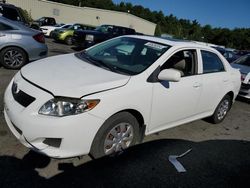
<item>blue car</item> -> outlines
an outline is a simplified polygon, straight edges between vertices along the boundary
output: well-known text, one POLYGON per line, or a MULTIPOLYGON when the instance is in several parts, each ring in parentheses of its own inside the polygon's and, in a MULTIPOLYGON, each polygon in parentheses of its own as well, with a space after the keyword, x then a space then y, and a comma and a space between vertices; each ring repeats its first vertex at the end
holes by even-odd
POLYGON ((39 31, 34 30, 24 25, 6 18, 0 16, 0 64, 4 67, 10 69, 19 69, 27 63, 33 61, 43 58, 47 56, 48 50, 43 33, 39 31))

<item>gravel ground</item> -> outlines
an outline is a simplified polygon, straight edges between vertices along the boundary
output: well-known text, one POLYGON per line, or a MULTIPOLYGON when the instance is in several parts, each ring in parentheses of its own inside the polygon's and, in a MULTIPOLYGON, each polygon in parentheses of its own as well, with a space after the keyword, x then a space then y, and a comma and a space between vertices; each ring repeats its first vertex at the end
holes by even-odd
MULTIPOLYGON (((16 71, 8 70, 1 67, 0 70, 0 181, 0 187, 50 187, 54 186, 67 187, 158 187, 248 187, 250 182, 250 108, 249 101, 238 99, 236 101, 224 122, 218 125, 214 125, 202 120, 196 121, 149 136, 144 139, 144 143, 131 148, 122 155, 116 158, 104 158, 97 160, 92 160, 87 156, 80 158, 76 158, 60 160, 52 159, 37 154, 29 150, 19 143, 8 129, 3 116, 3 98, 4 90, 16 71), (179 174, 168 160, 168 155, 177 155, 186 151, 192 147, 192 151, 184 157, 179 159, 188 172, 179 174)), ((55 43, 51 39, 47 39, 47 43, 49 48, 49 56, 74 52, 71 46, 55 43)))

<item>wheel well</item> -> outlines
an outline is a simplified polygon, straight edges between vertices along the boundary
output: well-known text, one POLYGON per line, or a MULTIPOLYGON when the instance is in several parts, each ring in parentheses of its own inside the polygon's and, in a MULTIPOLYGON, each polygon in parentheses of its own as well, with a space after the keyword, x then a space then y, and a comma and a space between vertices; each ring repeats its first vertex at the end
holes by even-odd
POLYGON ((20 49, 26 54, 28 62, 29 62, 29 56, 26 50, 19 46, 11 45, 10 46, 6 46, 1 49, 0 52, 5 49, 11 47, 19 48, 20 49))
POLYGON ((142 115, 139 111, 132 109, 125 109, 127 110, 123 110, 119 112, 116 113, 124 112, 128 112, 134 116, 137 120, 139 124, 140 134, 139 143, 142 142, 143 139, 145 134, 146 127, 143 116, 142 115))
POLYGON ((233 102, 234 97, 234 93, 231 91, 226 94, 227 96, 228 94, 233 102))

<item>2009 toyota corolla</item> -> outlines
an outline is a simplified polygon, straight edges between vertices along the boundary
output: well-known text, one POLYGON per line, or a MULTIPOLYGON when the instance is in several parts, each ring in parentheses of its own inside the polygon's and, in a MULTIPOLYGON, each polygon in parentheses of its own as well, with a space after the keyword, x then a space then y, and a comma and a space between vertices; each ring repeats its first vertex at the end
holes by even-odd
POLYGON ((5 94, 5 119, 12 133, 27 147, 55 158, 63 158, 90 154, 95 158, 119 152, 133 145, 147 135, 169 128, 209 116, 212 122, 219 123, 224 119, 239 91, 240 85, 240 74, 238 70, 232 68, 221 54, 211 48, 189 42, 173 41, 147 36, 126 36, 110 40, 78 53, 47 58, 25 66, 15 76, 7 88, 5 94))

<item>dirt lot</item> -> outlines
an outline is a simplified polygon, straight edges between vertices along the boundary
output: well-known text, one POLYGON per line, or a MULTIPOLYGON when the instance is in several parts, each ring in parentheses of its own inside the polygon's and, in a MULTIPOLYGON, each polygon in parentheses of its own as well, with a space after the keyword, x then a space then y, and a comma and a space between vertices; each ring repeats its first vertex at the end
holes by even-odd
MULTIPOLYGON (((146 137, 143 144, 138 145, 130 149, 122 155, 116 158, 105 158, 93 161, 87 156, 80 158, 66 159, 62 160, 50 159, 44 156, 38 155, 28 150, 18 142, 8 129, 3 116, 3 98, 4 90, 16 71, 0 68, 0 178, 0 187, 50 187, 54 186, 67 187, 165 187, 244 187, 250 183, 250 108, 249 101, 239 99, 236 101, 224 122, 218 125, 214 125, 202 120, 197 121, 164 131, 157 134, 146 137), (191 152, 182 158, 180 160, 187 171, 186 173, 178 173, 168 160, 169 155, 181 154, 192 147, 191 152)), ((47 42, 49 49, 49 56, 68 53, 75 51, 69 46, 55 43, 48 38, 47 42)))

